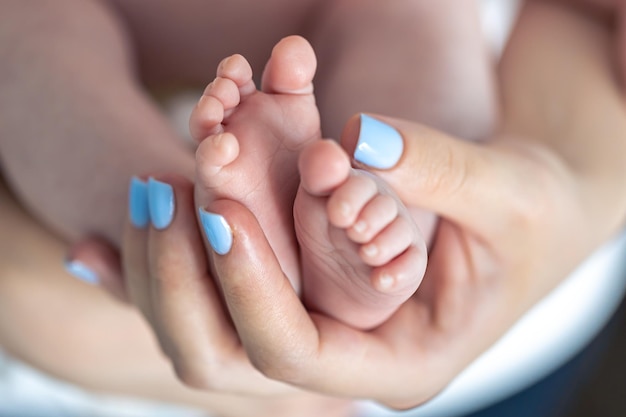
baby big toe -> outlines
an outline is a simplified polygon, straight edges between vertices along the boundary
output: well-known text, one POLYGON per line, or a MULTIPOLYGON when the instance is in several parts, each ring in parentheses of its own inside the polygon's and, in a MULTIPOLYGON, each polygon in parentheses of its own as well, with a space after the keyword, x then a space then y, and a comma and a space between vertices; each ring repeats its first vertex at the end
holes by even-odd
POLYGON ((215 98, 221 102, 225 113, 225 117, 229 117, 227 113, 237 106, 240 102, 241 98, 237 84, 231 79, 221 77, 217 77, 214 81, 208 85, 204 92, 204 96, 210 96, 215 98))

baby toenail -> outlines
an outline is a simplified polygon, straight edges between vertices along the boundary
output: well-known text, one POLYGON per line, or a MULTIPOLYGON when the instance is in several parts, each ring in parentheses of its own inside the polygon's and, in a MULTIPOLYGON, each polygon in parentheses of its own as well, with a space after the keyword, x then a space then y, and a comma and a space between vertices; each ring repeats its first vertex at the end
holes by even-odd
POLYGON ((370 258, 375 257, 378 253, 378 247, 374 244, 370 244, 362 247, 363 252, 366 256, 370 258))
POLYGON ((367 223, 365 222, 366 221, 360 220, 353 225, 353 230, 358 233, 364 233, 367 229, 367 223))
POLYGON ((359 136, 356 148, 354 154, 354 159, 359 162, 370 167, 380 169, 388 169, 394 167, 402 155, 404 143, 401 135, 396 129, 385 123, 364 114, 362 114, 360 118, 361 123, 359 136))
POLYGON ((219 148, 222 144, 223 142, 224 134, 220 133, 213 135, 212 139, 212 143, 215 148, 219 148))
POLYGON ((378 279, 378 284, 377 286, 379 290, 384 292, 388 291, 392 289, 395 283, 395 278, 392 276, 388 274, 382 274, 378 279))
POLYGON ((208 84, 203 93, 203 97, 208 95, 214 87, 215 83, 215 81, 212 81, 212 82, 208 84))
POLYGON ((208 91, 208 86, 207 88, 207 92, 205 92, 205 94, 201 96, 199 100, 198 99, 197 107, 203 107, 205 106, 207 101, 211 96, 210 96, 206 94, 208 91))
POLYGON ((349 217, 352 213, 352 210, 351 205, 345 202, 341 202, 343 203, 340 203, 339 209, 342 216, 345 218, 349 217))

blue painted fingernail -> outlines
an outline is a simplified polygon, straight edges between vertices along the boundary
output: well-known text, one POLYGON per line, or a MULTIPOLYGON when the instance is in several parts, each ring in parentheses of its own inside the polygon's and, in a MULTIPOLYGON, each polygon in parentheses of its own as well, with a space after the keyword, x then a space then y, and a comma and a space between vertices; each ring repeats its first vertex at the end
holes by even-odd
POLYGON ((389 169, 396 165, 402 155, 404 143, 401 135, 396 129, 385 123, 361 113, 360 120, 360 132, 356 148, 354 154, 354 159, 359 162, 370 167, 378 169, 389 169))
POLYGON ((99 283, 99 279, 96 273, 80 261, 72 260, 66 260, 64 264, 67 272, 76 278, 82 281, 92 285, 96 285, 99 283))
POLYGON ((167 228, 173 220, 175 208, 175 203, 173 187, 170 185, 152 178, 149 178, 148 183, 148 200, 150 219, 154 227, 159 230, 167 228))
POLYGON ((223 216, 206 211, 200 207, 199 212, 199 216, 207 239, 215 252, 221 255, 227 254, 231 249, 233 240, 232 236, 232 232, 230 227, 223 216))
POLYGON ((132 224, 138 228, 143 228, 147 226, 149 222, 148 189, 147 183, 134 176, 130 181, 129 192, 129 217, 132 224))

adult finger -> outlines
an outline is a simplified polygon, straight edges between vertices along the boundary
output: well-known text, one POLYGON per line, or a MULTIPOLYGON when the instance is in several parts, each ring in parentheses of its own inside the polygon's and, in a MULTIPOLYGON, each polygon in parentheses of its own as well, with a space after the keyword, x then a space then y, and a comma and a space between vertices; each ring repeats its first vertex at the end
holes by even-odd
POLYGON ((355 163, 385 179, 407 205, 420 207, 434 212, 482 234, 497 233, 521 216, 533 211, 526 203, 533 200, 527 196, 538 186, 542 186, 541 164, 533 165, 532 151, 525 153, 508 151, 506 142, 482 144, 460 140, 419 124, 381 116, 358 115, 350 120, 342 135, 342 144, 347 151, 354 156, 355 163), (519 157, 523 154, 531 157, 519 157))
POLYGON ((384 325, 385 331, 359 331, 327 317, 307 312, 283 272, 256 219, 246 208, 236 202, 223 200, 215 202, 208 208, 215 219, 207 233, 210 242, 220 250, 213 255, 213 260, 229 312, 242 342, 253 364, 268 377, 318 392, 344 397, 376 399, 387 404, 407 404, 407 398, 411 398, 411 406, 427 399, 443 386, 439 383, 424 382, 423 371, 441 367, 432 363, 427 366, 419 362, 421 345, 416 339, 422 337, 431 341, 428 328, 421 333, 419 328, 429 322, 420 319, 414 303, 408 303, 402 310, 411 310, 391 319, 389 323, 384 325), (228 246, 221 245, 219 236, 230 236, 228 246))
POLYGON ((318 344, 316 330, 314 325, 293 288, 285 276, 255 217, 241 205, 233 201, 222 200, 213 203, 203 214, 203 226, 209 243, 213 249, 212 253, 214 266, 227 307, 243 344, 254 362, 262 368, 264 363, 274 362, 277 357, 289 361, 289 356, 306 354, 302 351, 309 347, 314 350, 318 344), (292 315, 290 320, 283 320, 284 311, 288 311, 292 315))
POLYGON ((163 191, 155 193, 149 192, 151 206, 174 207, 171 218, 163 220, 161 227, 151 227, 148 239, 148 286, 154 329, 163 350, 170 359, 180 380, 188 386, 208 391, 262 395, 290 391, 286 386, 266 378, 251 365, 226 313, 217 288, 209 273, 209 268, 203 243, 196 219, 192 183, 181 177, 169 175, 152 178, 153 186, 163 191))
POLYGON ((148 288, 147 242, 150 225, 150 219, 148 199, 148 185, 147 181, 138 177, 133 177, 130 182, 129 191, 127 220, 124 228, 121 249, 122 268, 127 297, 144 315, 148 321, 152 323, 152 314, 148 288))

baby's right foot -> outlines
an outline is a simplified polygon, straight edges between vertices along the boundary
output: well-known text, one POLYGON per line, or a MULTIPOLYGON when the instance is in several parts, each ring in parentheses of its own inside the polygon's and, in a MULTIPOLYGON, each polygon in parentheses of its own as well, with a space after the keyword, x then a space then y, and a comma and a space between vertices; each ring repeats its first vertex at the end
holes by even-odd
POLYGON ((425 243, 413 219, 397 197, 380 179, 364 171, 353 170, 347 155, 336 142, 328 141, 316 141, 302 152, 299 162, 301 181, 294 208, 295 227, 301 249, 303 295, 307 306, 358 328, 373 328, 388 319, 417 289, 425 271, 427 256, 425 243))

